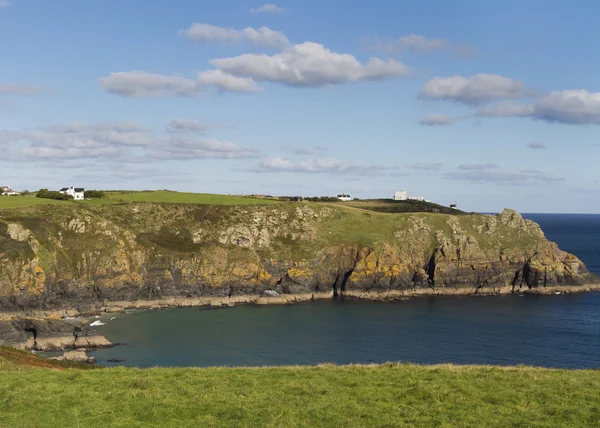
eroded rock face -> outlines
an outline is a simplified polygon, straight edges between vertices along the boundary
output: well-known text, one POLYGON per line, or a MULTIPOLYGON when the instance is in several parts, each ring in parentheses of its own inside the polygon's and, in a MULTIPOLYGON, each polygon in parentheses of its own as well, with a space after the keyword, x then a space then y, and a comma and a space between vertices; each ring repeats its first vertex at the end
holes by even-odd
POLYGON ((42 351, 57 351, 80 348, 93 349, 113 346, 108 340, 83 326, 78 327, 66 321, 49 319, 18 318, 13 320, 0 320, 0 346, 9 346, 24 349, 42 351))
MULTIPOLYGON (((111 306, 110 300, 128 301, 174 297, 194 298, 204 296, 229 297, 251 295, 301 295, 319 292, 367 292, 465 288, 474 292, 509 286, 516 290, 554 285, 572 285, 594 280, 580 261, 546 240, 539 226, 509 209, 496 216, 473 215, 415 214, 384 215, 304 204, 246 207, 139 204, 132 206, 91 206, 76 209, 50 206, 36 208, 12 218, 14 211, 0 212, 0 248, 9 248, 11 252, 0 252, 0 310, 19 310, 31 308, 77 308, 78 312, 111 306)), ((40 338, 38 345, 50 348, 72 346, 50 336, 40 338)), ((17 337, 23 344, 32 338, 5 325, 5 336, 17 337)), ((87 337, 74 339, 87 346, 93 346, 87 337)))

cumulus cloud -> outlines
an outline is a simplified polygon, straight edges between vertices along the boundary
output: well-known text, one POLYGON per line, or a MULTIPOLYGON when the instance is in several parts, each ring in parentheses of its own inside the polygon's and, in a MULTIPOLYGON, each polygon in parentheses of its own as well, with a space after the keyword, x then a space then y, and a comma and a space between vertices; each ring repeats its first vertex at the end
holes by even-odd
POLYGON ((538 142, 530 142, 527 146, 528 148, 538 150, 542 149, 546 149, 546 145, 544 143, 538 142))
POLYGON ((467 181, 475 183, 492 183, 506 185, 516 185, 521 186, 538 184, 544 182, 555 182, 564 181, 565 178, 533 170, 529 171, 508 171, 484 169, 445 173, 443 177, 454 180, 467 181))
POLYGON ((270 48, 283 48, 289 45, 289 41, 285 35, 281 32, 273 30, 267 27, 261 27, 257 29, 249 27, 240 30, 199 23, 193 23, 190 28, 181 31, 180 34, 184 35, 189 41, 207 43, 223 43, 228 44, 240 42, 248 42, 254 45, 270 48))
POLYGON ((254 80, 250 77, 240 77, 229 74, 217 69, 198 73, 198 80, 201 86, 210 86, 215 87, 223 91, 250 93, 259 91, 260 89, 254 80))
POLYGON ((132 71, 130 72, 116 72, 107 77, 100 78, 100 83, 108 92, 125 97, 140 98, 152 98, 170 96, 187 97, 200 95, 201 91, 200 84, 196 81, 175 75, 169 76, 144 72, 145 71, 132 71))
MULTIPOLYGON (((139 124, 128 122, 88 124, 72 123, 64 125, 53 125, 32 130, 0 132, 0 145, 5 145, 6 151, 2 154, 15 161, 56 160, 79 160, 103 158, 114 162, 135 163, 151 162, 156 159, 164 160, 252 158, 257 157, 257 151, 238 146, 230 142, 225 142, 212 139, 202 139, 186 135, 180 136, 172 135, 164 137, 153 133, 139 124)), ((168 126, 173 129, 195 131, 200 128, 200 122, 181 119, 174 119, 168 126)))
POLYGON ((339 159, 322 159, 318 158, 298 161, 294 161, 286 158, 274 157, 276 158, 267 158, 260 161, 256 167, 248 169, 253 172, 264 173, 273 173, 288 172, 318 174, 343 174, 366 175, 376 175, 389 168, 378 165, 370 165, 362 163, 348 163, 339 159))
POLYGON ((252 8, 250 9, 250 13, 254 14, 271 13, 269 14, 276 13, 280 13, 284 12, 284 9, 274 4, 265 4, 257 8, 252 8))
POLYGON ((458 169, 462 170, 479 171, 499 168, 499 165, 492 163, 488 163, 486 164, 463 164, 458 167, 458 169))
POLYGON ((440 170, 443 164, 439 163, 423 163, 419 162, 408 166, 410 168, 418 170, 427 170, 431 171, 436 170, 440 170))
POLYGON ((177 118, 170 121, 168 127, 169 132, 201 133, 205 133, 211 128, 211 124, 193 119, 189 119, 177 118))
POLYGON ((336 53, 317 43, 307 42, 287 48, 281 53, 272 56, 264 54, 245 54, 237 57, 217 59, 210 61, 216 68, 229 75, 244 78, 250 78, 256 81, 265 81, 300 87, 315 87, 367 80, 381 80, 410 74, 409 69, 398 61, 375 58, 370 59, 368 63, 362 65, 353 55, 336 53))
POLYGON ((555 91, 545 96, 535 103, 531 104, 507 104, 480 109, 476 114, 480 116, 505 117, 528 117, 536 120, 540 120, 553 123, 559 123, 576 125, 587 124, 600 124, 600 92, 593 93, 586 90, 564 90, 562 91, 555 91))
POLYGON ((454 124, 454 118, 447 116, 443 115, 431 114, 420 120, 420 125, 431 126, 446 126, 454 124))
POLYGON ((426 83, 421 90, 419 96, 424 99, 437 99, 446 100, 469 105, 474 105, 481 104, 496 100, 520 98, 533 95, 531 91, 526 91, 523 82, 513 80, 503 76, 486 74, 478 74, 468 78, 456 75, 451 77, 435 77, 426 83))
POLYGON ((42 91, 42 88, 34 86, 29 85, 15 84, 4 84, 0 83, 0 95, 33 95, 38 93, 42 91))

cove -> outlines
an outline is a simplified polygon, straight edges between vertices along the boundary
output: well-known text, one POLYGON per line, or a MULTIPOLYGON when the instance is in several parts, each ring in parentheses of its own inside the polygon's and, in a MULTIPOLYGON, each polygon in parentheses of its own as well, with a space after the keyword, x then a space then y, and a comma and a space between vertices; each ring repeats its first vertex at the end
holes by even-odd
POLYGON ((600 368, 600 292, 553 296, 517 295, 485 297, 461 296, 420 297, 391 303, 348 300, 321 301, 291 305, 259 307, 247 306, 213 310, 192 308, 139 311, 116 315, 105 315, 101 319, 105 324, 97 330, 114 343, 124 343, 120 346, 91 353, 100 365, 111 366, 118 365, 142 367, 163 366, 246 366, 378 363, 397 361, 424 364, 451 363, 457 364, 526 365, 563 368, 600 368))

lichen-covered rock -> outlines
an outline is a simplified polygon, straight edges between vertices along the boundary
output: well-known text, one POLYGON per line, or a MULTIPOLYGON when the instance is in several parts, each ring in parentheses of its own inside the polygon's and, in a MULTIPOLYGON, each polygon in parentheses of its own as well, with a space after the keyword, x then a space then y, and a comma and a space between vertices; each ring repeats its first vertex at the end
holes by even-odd
MULTIPOLYGON (((428 289, 447 290, 463 289, 475 292, 507 287, 531 289, 551 285, 575 285, 596 280, 576 257, 566 253, 547 240, 538 225, 507 209, 498 215, 384 214, 312 204, 284 204, 272 206, 206 206, 140 203, 135 205, 44 206, 0 212, 0 310, 77 308, 78 312, 111 306, 110 301, 133 301, 141 299, 260 296, 270 289, 281 297, 321 292, 352 293, 381 292, 428 289)), ((43 346, 64 346, 47 339, 43 346)))

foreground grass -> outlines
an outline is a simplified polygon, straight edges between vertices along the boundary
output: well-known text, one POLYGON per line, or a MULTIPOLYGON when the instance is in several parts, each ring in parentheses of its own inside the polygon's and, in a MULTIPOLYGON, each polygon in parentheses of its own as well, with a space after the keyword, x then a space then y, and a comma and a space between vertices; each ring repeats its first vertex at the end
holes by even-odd
POLYGON ((591 370, 572 371, 528 368, 513 368, 387 364, 379 366, 325 366, 311 367, 186 369, 182 368, 128 369, 124 368, 91 370, 38 368, 3 362, 0 351, 0 427, 122 427, 273 426, 546 426, 598 426, 600 422, 600 372, 591 370))

